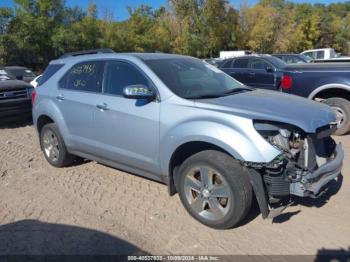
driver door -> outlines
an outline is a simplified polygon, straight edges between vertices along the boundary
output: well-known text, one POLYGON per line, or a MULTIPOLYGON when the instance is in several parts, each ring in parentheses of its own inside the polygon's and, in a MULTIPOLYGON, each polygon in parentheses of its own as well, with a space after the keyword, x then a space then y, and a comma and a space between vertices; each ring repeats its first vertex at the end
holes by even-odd
POLYGON ((159 173, 159 126, 160 104, 157 100, 149 101, 142 99, 132 99, 123 97, 123 90, 126 86, 137 85, 143 85, 153 89, 153 85, 144 73, 134 65, 128 62, 114 60, 106 62, 103 84, 103 93, 97 97, 95 103, 96 105, 93 116, 93 126, 95 137, 95 153, 99 156, 103 156, 105 159, 134 168, 154 173, 159 173))

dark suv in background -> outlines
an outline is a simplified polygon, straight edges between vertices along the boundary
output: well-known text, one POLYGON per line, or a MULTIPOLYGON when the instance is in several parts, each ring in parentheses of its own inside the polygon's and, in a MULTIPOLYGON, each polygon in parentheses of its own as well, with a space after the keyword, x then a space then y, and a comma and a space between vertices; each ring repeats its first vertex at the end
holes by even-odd
POLYGON ((343 135, 349 133, 350 129, 350 63, 311 63, 287 64, 278 58, 270 55, 250 55, 224 60, 219 66, 220 69, 244 84, 253 87, 285 92, 321 102, 331 106, 335 112, 337 117, 338 128, 335 133, 337 135, 343 135))
POLYGON ((267 55, 249 55, 233 58, 227 59, 220 64, 219 68, 237 80, 249 86, 266 89, 275 90, 279 87, 283 73, 284 68, 287 66, 282 60, 273 56, 267 55))
POLYGON ((10 75, 12 75, 15 79, 24 81, 28 83, 30 83, 36 76, 31 70, 25 67, 19 66, 6 66, 5 69, 10 75))
POLYGON ((34 88, 29 84, 25 82, 16 79, 3 68, 0 68, 0 124, 14 120, 25 119, 29 119, 31 116, 31 95, 34 88))

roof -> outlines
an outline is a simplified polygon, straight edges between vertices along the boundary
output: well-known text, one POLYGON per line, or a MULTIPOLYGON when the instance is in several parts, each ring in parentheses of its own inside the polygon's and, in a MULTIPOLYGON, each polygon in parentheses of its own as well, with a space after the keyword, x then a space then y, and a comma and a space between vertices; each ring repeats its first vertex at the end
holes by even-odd
POLYGON ((68 55, 62 56, 56 60, 51 61, 51 63, 63 63, 71 61, 77 62, 78 61, 82 61, 92 59, 109 59, 118 58, 120 59, 125 58, 123 59, 137 58, 144 61, 149 60, 165 59, 176 58, 191 58, 190 56, 186 56, 174 54, 158 53, 97 53, 91 54, 87 53, 87 54, 76 55, 70 56, 72 55, 68 55))

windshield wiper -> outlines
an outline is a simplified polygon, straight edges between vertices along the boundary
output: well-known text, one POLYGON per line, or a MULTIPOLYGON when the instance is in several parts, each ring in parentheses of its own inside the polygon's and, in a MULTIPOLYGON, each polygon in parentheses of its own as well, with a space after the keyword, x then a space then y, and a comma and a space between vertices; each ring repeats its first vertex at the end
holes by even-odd
POLYGON ((194 96, 189 96, 183 97, 186 99, 200 99, 215 98, 222 96, 222 94, 220 93, 214 93, 212 94, 206 94, 194 96))
POLYGON ((250 91, 254 90, 254 89, 246 87, 240 87, 236 88, 226 91, 220 94, 224 96, 227 95, 237 93, 239 93, 245 91, 250 91))
POLYGON ((203 99, 212 98, 216 98, 229 95, 232 94, 238 93, 246 91, 250 91, 254 90, 253 88, 245 87, 236 87, 238 88, 231 89, 224 92, 218 93, 206 94, 194 96, 188 96, 183 98, 188 99, 203 99))

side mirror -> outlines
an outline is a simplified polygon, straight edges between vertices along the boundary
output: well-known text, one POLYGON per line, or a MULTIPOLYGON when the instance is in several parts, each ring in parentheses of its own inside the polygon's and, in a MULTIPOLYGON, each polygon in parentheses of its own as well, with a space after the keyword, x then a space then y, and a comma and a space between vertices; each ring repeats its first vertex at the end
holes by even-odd
POLYGON ((132 99, 151 99, 155 98, 155 93, 151 89, 144 85, 140 84, 141 85, 132 85, 128 86, 123 89, 123 93, 124 97, 132 99))
POLYGON ((274 72, 274 68, 273 68, 269 66, 266 68, 266 71, 270 73, 274 72))

